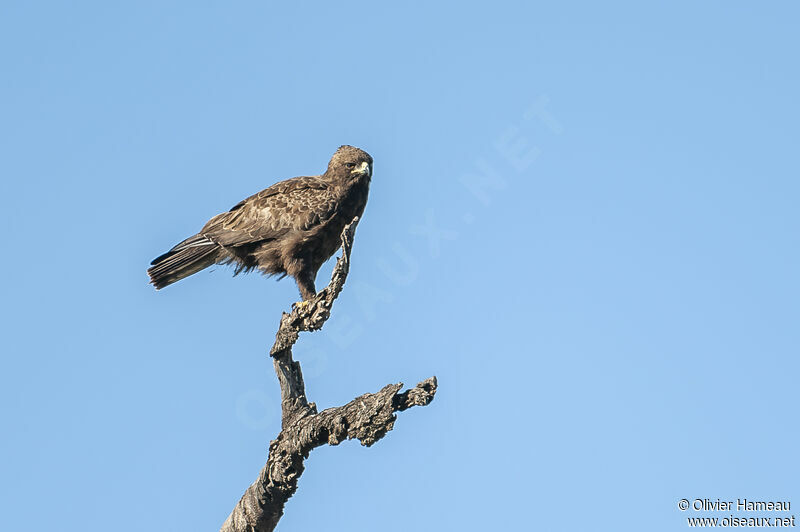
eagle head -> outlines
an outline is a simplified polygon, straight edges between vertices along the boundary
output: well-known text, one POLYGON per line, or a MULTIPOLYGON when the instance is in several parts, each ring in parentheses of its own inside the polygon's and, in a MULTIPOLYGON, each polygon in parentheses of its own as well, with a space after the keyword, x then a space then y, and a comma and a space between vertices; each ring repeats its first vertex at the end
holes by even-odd
POLYGON ((358 148, 348 145, 344 145, 339 147, 330 160, 326 174, 331 177, 344 180, 371 178, 373 161, 372 157, 366 152, 358 148))

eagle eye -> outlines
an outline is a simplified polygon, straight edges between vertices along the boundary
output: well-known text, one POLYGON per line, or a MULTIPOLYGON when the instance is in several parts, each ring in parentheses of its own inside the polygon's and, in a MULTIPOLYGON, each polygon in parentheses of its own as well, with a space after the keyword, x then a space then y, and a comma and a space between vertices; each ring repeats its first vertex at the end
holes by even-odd
POLYGON ((353 168, 355 167, 355 163, 351 162, 345 163, 345 165, 348 168, 353 168))

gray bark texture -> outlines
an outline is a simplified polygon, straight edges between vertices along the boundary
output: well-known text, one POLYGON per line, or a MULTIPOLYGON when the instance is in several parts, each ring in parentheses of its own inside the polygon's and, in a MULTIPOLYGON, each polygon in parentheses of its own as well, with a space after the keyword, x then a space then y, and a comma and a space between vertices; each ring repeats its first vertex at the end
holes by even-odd
POLYGON ((342 232, 342 254, 335 265, 330 284, 311 300, 294 305, 291 314, 283 313, 275 342, 270 352, 281 389, 282 428, 277 438, 270 443, 268 458, 257 479, 246 491, 221 528, 221 532, 266 532, 274 530, 283 513, 285 503, 296 492, 298 480, 304 470, 304 462, 312 449, 326 444, 336 445, 347 439, 357 439, 365 446, 371 446, 393 428, 397 413, 413 406, 425 406, 433 400, 437 387, 436 377, 432 377, 421 382, 415 387, 402 392, 403 383, 385 385, 379 392, 365 394, 342 406, 317 412, 316 405, 307 401, 300 363, 293 360, 291 350, 301 331, 318 331, 329 317, 333 303, 343 288, 350 267, 350 254, 358 218, 355 218, 342 232))

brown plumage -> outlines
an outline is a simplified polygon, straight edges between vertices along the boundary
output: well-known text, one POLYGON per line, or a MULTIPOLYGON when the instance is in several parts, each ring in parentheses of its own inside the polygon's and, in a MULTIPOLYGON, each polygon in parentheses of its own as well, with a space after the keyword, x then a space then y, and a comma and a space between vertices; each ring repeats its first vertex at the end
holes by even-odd
POLYGON ((212 217, 199 233, 179 243, 169 251, 153 260, 148 271, 152 285, 160 289, 214 264, 231 264, 236 266, 235 274, 257 269, 266 274, 291 275, 296 281, 303 299, 308 300, 315 295, 315 277, 322 264, 331 257, 339 246, 341 230, 356 216, 361 216, 366 204, 372 171, 372 157, 362 150, 351 146, 341 146, 333 155, 324 174, 316 176, 297 177, 280 182, 238 203, 229 211, 212 217))

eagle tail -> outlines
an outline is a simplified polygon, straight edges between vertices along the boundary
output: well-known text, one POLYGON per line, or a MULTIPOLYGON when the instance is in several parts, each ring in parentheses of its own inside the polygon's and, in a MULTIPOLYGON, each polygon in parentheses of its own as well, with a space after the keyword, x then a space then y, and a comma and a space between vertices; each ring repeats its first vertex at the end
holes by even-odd
POLYGON ((178 244, 169 251, 153 260, 147 272, 150 277, 150 282, 158 290, 193 274, 217 262, 223 247, 200 234, 191 237, 178 244))

